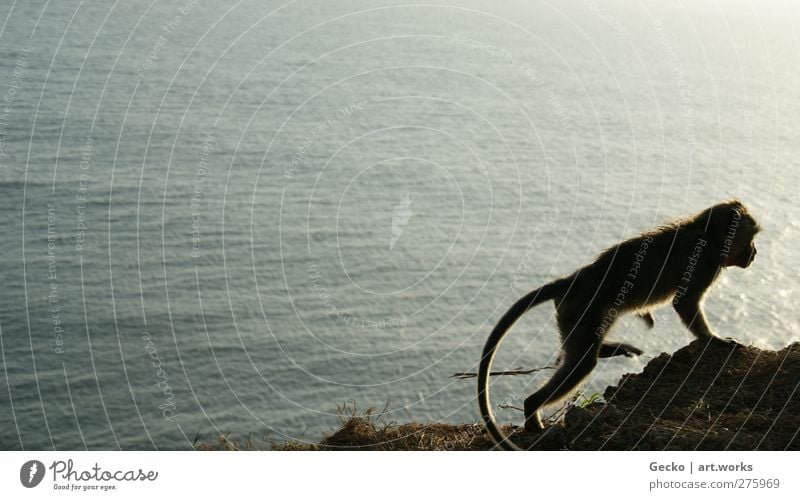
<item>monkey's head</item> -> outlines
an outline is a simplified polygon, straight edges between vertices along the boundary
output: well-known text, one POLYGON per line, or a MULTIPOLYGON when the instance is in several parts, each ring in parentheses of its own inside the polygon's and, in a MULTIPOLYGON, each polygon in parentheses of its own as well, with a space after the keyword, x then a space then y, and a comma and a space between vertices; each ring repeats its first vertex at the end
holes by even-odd
POLYGON ((721 249, 720 256, 722 267, 734 266, 746 268, 752 263, 757 253, 754 241, 755 236, 761 231, 761 227, 750 214, 746 207, 738 200, 733 200, 713 206, 706 211, 708 232, 718 243, 721 249))

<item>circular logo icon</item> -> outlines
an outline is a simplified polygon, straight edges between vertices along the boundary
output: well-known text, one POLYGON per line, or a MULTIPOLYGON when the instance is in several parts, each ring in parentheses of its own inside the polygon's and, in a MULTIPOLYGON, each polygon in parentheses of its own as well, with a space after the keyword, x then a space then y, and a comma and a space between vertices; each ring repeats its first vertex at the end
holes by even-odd
POLYGON ((23 486, 27 488, 33 488, 40 484, 45 474, 45 467, 43 463, 37 460, 30 460, 23 464, 20 470, 20 480, 23 486))

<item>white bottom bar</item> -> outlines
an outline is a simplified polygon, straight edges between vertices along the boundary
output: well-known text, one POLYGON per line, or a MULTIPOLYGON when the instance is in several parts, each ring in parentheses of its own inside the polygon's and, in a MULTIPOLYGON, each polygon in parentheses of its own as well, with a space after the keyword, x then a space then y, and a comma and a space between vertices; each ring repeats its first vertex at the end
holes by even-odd
POLYGON ((288 497, 336 499, 373 498, 405 498, 422 494, 425 498, 483 497, 487 499, 516 498, 540 498, 552 495, 613 495, 613 499, 640 499, 643 495, 672 499, 678 495, 708 499, 752 496, 759 498, 798 498, 800 452, 529 452, 525 453, 467 452, 32 452, 0 452, 0 491, 3 497, 15 499, 65 497, 140 498, 144 495, 196 495, 200 498, 288 497), (39 483, 32 488, 22 484, 32 480, 39 483))

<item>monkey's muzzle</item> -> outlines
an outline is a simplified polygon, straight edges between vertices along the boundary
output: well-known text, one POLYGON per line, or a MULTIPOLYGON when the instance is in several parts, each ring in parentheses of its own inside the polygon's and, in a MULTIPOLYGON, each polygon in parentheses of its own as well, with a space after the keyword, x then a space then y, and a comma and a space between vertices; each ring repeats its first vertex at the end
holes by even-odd
POLYGON ((746 268, 750 266, 754 260, 757 253, 757 248, 753 245, 747 253, 747 258, 745 263, 743 267, 746 268))

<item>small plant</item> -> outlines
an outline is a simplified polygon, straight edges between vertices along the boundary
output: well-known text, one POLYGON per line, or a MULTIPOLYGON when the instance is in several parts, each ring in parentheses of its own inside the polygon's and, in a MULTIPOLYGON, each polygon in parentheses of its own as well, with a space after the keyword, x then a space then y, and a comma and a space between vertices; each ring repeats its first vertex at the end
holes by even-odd
POLYGON ((602 396, 599 392, 594 392, 588 397, 583 393, 578 393, 573 400, 572 404, 581 408, 584 408, 594 403, 598 403, 603 401, 602 396))

